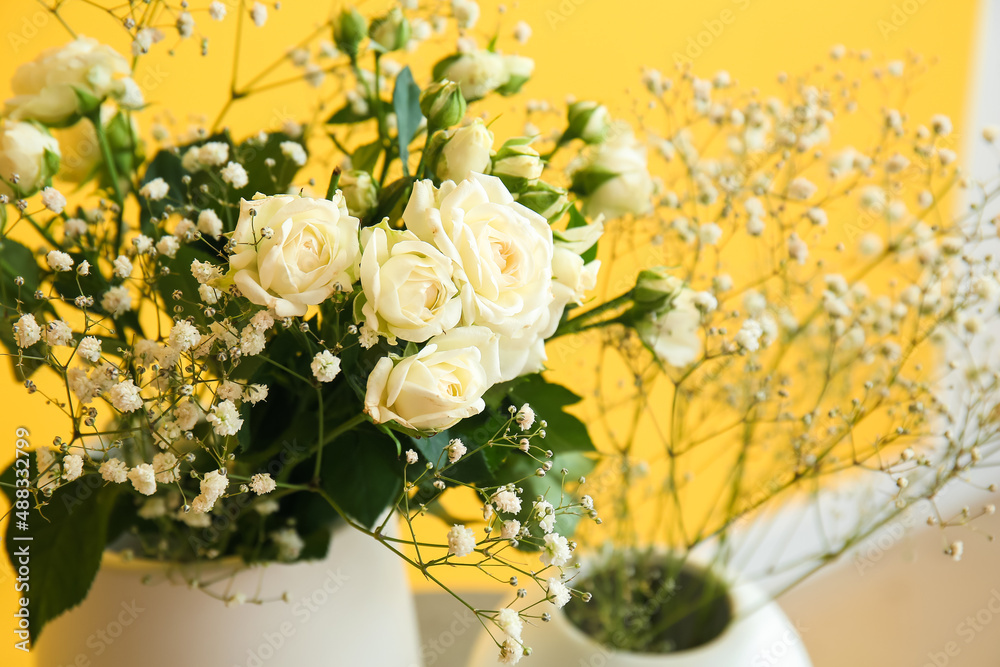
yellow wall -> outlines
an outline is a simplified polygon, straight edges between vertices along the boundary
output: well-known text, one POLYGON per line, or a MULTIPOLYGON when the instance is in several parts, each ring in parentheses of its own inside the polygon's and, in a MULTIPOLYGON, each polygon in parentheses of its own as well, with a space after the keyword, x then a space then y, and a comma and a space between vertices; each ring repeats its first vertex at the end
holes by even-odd
MULTIPOLYGON (((942 58, 908 103, 907 109, 917 118, 945 112, 961 126, 965 111, 978 3, 973 0, 934 1, 910 0, 845 0, 821 3, 796 0, 673 0, 536 0, 515 4, 502 19, 505 33, 521 18, 534 28, 532 41, 517 50, 536 59, 537 73, 520 98, 491 103, 485 111, 502 114, 500 134, 518 131, 523 116, 514 111, 519 101, 540 97, 559 104, 567 95, 600 100, 623 112, 630 108, 624 90, 639 87, 639 69, 645 65, 672 72, 675 54, 694 57, 694 72, 707 75, 724 68, 745 85, 773 90, 778 71, 796 72, 824 60, 831 45, 841 42, 850 48, 870 48, 875 56, 902 57, 911 51, 942 58)), ((165 53, 175 39, 171 38, 140 66, 136 78, 152 105, 150 116, 168 108, 182 129, 201 115, 214 118, 227 97, 235 23, 231 16, 222 24, 211 23, 203 12, 196 15, 210 40, 210 57, 201 58, 194 43, 186 43, 173 58, 165 53)), ((0 41, 0 97, 8 97, 8 81, 18 63, 34 57, 41 49, 66 42, 68 32, 34 0, 4 0, 0 14, 4 28, 0 41)), ((321 20, 316 0, 284 0, 264 31, 248 28, 241 80, 279 56, 321 20)), ((15 427, 29 426, 34 444, 49 442, 58 432, 54 412, 37 396, 27 396, 3 364, 0 374, 0 465, 7 466, 12 458, 15 427)), ((237 135, 261 128, 278 129, 283 121, 308 114, 313 97, 303 87, 291 86, 238 103, 227 120, 237 135)), ((62 17, 79 32, 110 41, 122 52, 128 52, 126 34, 112 19, 79 0, 64 1, 62 17)), ((0 567, 0 618, 9 619, 13 609, 9 567, 5 559, 0 567)), ((480 29, 492 30, 498 19, 495 1, 484 1, 480 29)), ((5 640, 0 647, 0 663, 31 664, 5 640)), ((376 11, 388 2, 359 2, 364 10, 376 11)), ((424 47, 438 56, 446 52, 446 44, 424 47)), ((195 8, 209 4, 206 0, 190 0, 195 8)), ((560 377, 572 372, 568 362, 560 377)))

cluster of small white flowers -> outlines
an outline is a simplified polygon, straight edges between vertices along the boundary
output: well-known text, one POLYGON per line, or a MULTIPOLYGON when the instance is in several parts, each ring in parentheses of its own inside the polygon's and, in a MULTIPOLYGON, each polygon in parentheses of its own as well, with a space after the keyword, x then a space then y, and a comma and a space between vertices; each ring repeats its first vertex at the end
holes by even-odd
POLYGON ((311 363, 311 370, 316 379, 321 382, 331 382, 336 378, 340 371, 341 362, 339 358, 334 355, 328 350, 323 350, 315 355, 311 363))

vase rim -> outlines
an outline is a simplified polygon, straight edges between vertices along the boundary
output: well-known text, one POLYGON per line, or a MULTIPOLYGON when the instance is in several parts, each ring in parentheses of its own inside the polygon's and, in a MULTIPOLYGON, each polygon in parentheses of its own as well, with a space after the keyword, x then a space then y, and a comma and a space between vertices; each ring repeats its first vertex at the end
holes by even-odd
MULTIPOLYGON (((698 646, 669 653, 630 651, 617 649, 601 644, 585 633, 565 614, 562 608, 557 608, 553 617, 558 617, 560 622, 567 627, 571 637, 596 651, 612 655, 626 656, 631 660, 639 662, 647 662, 650 667, 664 667, 664 661, 672 658, 685 659, 709 652, 732 636, 735 627, 748 610, 754 606, 754 602, 764 598, 763 593, 755 584, 744 582, 734 585, 734 580, 726 569, 710 563, 703 557, 690 552, 685 562, 712 572, 726 583, 726 596, 731 612, 731 619, 720 633, 709 641, 698 646)), ((585 575, 599 569, 603 554, 598 554, 579 561, 578 576, 585 575)), ((662 547, 653 547, 652 552, 666 557, 675 551, 662 547)))

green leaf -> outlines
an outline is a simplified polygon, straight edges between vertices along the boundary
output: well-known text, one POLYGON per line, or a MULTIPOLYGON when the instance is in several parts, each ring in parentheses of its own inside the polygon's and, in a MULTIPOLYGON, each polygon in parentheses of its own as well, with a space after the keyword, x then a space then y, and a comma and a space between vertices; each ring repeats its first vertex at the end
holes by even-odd
POLYGON ((349 516, 368 527, 373 527, 380 516, 397 497, 402 488, 402 463, 396 455, 396 445, 375 427, 366 424, 347 433, 325 447, 321 475, 321 486, 349 516))
POLYGON ((397 136, 399 155, 402 165, 404 176, 409 176, 408 166, 409 150, 408 146, 413 139, 423 118, 420 107, 419 99, 421 91, 414 81, 410 67, 406 66, 397 76, 393 96, 393 105, 397 120, 397 136))
POLYGON ((348 104, 337 111, 327 119, 326 124, 352 124, 362 122, 374 118, 374 112, 370 106, 362 115, 355 111, 352 105, 348 104))
POLYGON ((503 96, 509 96, 518 93, 524 85, 531 77, 512 75, 505 84, 498 88, 497 92, 503 96))
POLYGON ((373 214, 365 218, 375 225, 384 218, 388 217, 392 220, 399 220, 412 192, 412 186, 415 181, 414 177, 404 177, 391 183, 380 190, 377 206, 373 214))
MULTIPOLYGON (((567 228, 572 229, 590 224, 576 205, 569 207, 569 220, 567 228)), ((580 255, 586 264, 597 259, 598 243, 596 243, 580 255)))
POLYGON ((31 574, 28 606, 31 622, 31 642, 35 642, 48 622, 77 605, 85 598, 99 569, 108 534, 109 519, 119 490, 115 484, 105 486, 98 475, 87 475, 56 490, 42 509, 15 510, 6 531, 6 548, 15 570, 19 562, 19 549, 29 549, 31 574), (25 512, 28 530, 21 530, 19 510, 25 512), (32 541, 20 541, 16 537, 30 536, 32 541))
POLYGON ((371 172, 373 171, 380 155, 382 146, 380 139, 371 143, 363 145, 354 150, 351 156, 352 164, 353 168, 364 171, 371 172))
POLYGON ((593 452, 595 448, 585 425, 582 421, 565 411, 566 407, 581 402, 581 397, 561 385, 547 382, 541 374, 536 374, 511 389, 509 396, 515 406, 519 407, 525 403, 530 404, 538 420, 545 420, 547 424, 544 446, 555 452, 568 452, 572 451, 593 452))
MULTIPOLYGON (((0 323, 0 341, 9 353, 14 376, 19 379, 30 377, 44 362, 37 357, 44 357, 40 343, 22 351, 16 344, 12 328, 13 323, 19 316, 14 309, 17 299, 21 299, 23 312, 37 311, 39 304, 34 297, 39 281, 39 268, 30 249, 10 239, 0 239, 0 303, 8 306, 0 323), (15 282, 19 276, 25 282, 19 288, 15 282)), ((45 312, 55 312, 46 301, 41 307, 45 312)))
POLYGON ((78 113, 82 116, 94 116, 98 111, 102 101, 91 93, 73 85, 73 89, 78 101, 78 113))
POLYGON ((595 169, 586 169, 575 172, 573 176, 571 188, 572 191, 583 196, 588 196, 592 194, 602 185, 608 181, 618 177, 618 173, 605 170, 595 169))
POLYGON ((446 57, 436 63, 433 68, 432 73, 432 79, 436 82, 446 78, 446 73, 450 66, 455 63, 459 59, 465 54, 457 53, 446 57))

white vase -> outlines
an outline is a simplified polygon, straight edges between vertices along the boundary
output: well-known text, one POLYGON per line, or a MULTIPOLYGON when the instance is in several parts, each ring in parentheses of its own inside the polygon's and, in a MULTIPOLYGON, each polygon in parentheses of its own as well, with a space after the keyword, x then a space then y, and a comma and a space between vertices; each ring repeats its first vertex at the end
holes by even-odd
MULTIPOLYGON (((730 602, 735 618, 717 638, 696 648, 669 654, 636 653, 619 651, 602 646, 585 634, 558 609, 548 603, 544 605, 551 615, 551 622, 526 625, 523 634, 524 645, 531 648, 531 656, 522 660, 523 665, 578 667, 813 667, 795 626, 776 603, 770 600, 759 587, 751 584, 741 584, 730 590, 730 602)), ((478 639, 468 667, 493 667, 497 665, 498 649, 485 631, 478 639)))
MULTIPOLYGON (((111 552, 106 553, 94 584, 83 603, 50 623, 44 630, 35 649, 38 667, 180 667, 309 667, 356 665, 387 667, 420 667, 419 639, 414 604, 401 559, 372 538, 350 528, 336 530, 326 560, 252 567, 235 575, 230 591, 277 601, 228 607, 205 593, 167 580, 178 569, 150 561, 125 561, 111 552), (280 601, 284 592, 289 602, 280 601)), ((230 575, 232 565, 198 570, 203 581, 230 575)), ((212 590, 224 591, 228 580, 214 584, 212 590)))

